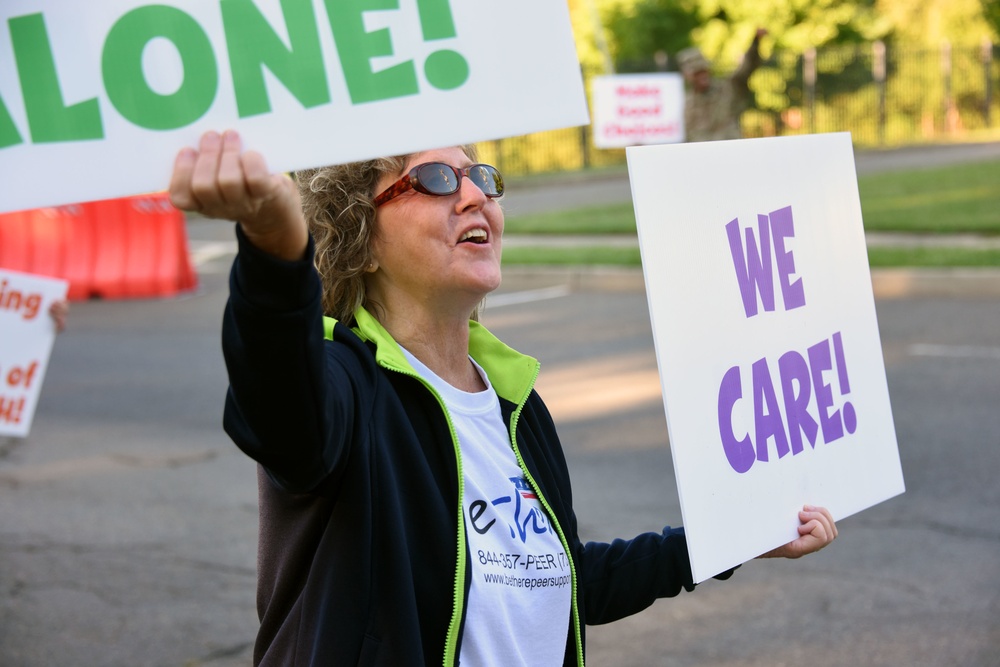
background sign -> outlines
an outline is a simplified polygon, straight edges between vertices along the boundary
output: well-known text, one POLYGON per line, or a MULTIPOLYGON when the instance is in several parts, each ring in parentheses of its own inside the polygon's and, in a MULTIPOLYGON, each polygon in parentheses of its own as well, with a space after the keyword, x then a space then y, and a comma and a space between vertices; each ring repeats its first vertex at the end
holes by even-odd
POLYGON ((68 282, 4 270, 0 270, 0 435, 25 437, 29 432, 56 333, 55 324, 48 312, 52 303, 66 297, 68 282))
POLYGON ((827 506, 837 521, 904 491, 871 285, 850 134, 840 134, 629 148, 627 157, 672 452, 695 581, 701 581, 796 538, 797 512, 804 504, 827 506))
POLYGON ((4 0, 0 5, 0 173, 4 175, 0 212, 114 197, 166 189, 177 150, 196 143, 203 130, 239 129, 247 145, 263 153, 274 170, 289 170, 490 139, 588 123, 586 101, 565 0, 304 0, 166 0, 157 4, 135 0, 104 0, 94 4, 59 0, 4 0))
POLYGON ((595 77, 592 81, 593 107, 593 130, 594 144, 599 148, 618 148, 637 145, 672 143, 684 141, 684 88, 682 75, 675 73, 639 74, 595 77))

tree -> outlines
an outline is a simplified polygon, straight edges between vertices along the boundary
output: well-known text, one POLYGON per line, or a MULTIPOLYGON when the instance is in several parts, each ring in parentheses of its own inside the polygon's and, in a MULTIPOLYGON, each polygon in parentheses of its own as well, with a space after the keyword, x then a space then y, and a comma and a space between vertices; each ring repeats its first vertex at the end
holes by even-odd
POLYGON ((620 2, 611 6, 605 13, 603 20, 608 32, 611 52, 618 71, 645 71, 663 68, 666 64, 663 56, 673 55, 692 44, 691 33, 702 22, 696 5, 693 1, 681 2, 674 0, 644 0, 632 3, 620 2))
POLYGON ((1000 39, 1000 0, 981 0, 984 18, 992 30, 995 38, 1000 39))
POLYGON ((735 65, 745 51, 757 28, 764 26, 769 32, 768 46, 800 54, 809 49, 832 44, 854 43, 878 39, 887 34, 891 26, 874 11, 874 0, 617 0, 606 4, 603 19, 616 63, 643 61, 651 62, 656 51, 665 51, 672 56, 685 47, 695 43, 711 59, 718 61, 722 67, 735 65))
MULTIPOLYGON (((759 28, 766 28, 769 35, 762 44, 762 54, 767 59, 776 48, 783 55, 780 60, 770 60, 755 73, 750 83, 758 107, 775 118, 782 110, 802 103, 800 56, 811 49, 836 44, 853 44, 883 38, 892 26, 876 14, 872 0, 607 0, 603 18, 617 71, 651 71, 663 68, 658 53, 674 58, 679 50, 691 45, 698 45, 720 74, 736 67, 759 28)), ((840 72, 830 71, 828 75, 835 78, 840 72)), ((575 0, 593 3, 600 0, 575 0)), ((667 69, 677 69, 672 63, 667 69)))
POLYGON ((891 24, 892 32, 891 41, 901 45, 939 48, 945 41, 955 45, 978 45, 990 37, 989 15, 992 10, 995 26, 1000 19, 1000 3, 996 0, 877 0, 877 10, 891 24))
POLYGON ((888 32, 889 24, 878 16, 873 7, 873 0, 714 0, 701 3, 703 22, 693 35, 695 43, 699 44, 707 55, 724 63, 735 64, 742 55, 758 27, 767 28, 770 38, 764 48, 773 48, 800 54, 810 49, 831 45, 852 44, 881 38, 888 32))

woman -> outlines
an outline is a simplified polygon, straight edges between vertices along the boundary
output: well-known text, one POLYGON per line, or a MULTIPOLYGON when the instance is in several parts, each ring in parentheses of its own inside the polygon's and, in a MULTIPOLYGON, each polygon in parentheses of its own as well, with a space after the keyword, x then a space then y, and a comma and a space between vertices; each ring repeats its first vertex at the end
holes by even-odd
MULTIPOLYGON (((282 175, 270 174, 260 154, 243 151, 236 133, 204 134, 198 148, 179 153, 171 183, 171 199, 180 208, 235 221, 239 250, 232 272, 222 340, 231 383, 225 410, 225 429, 241 449, 260 463, 260 530, 258 609, 261 618, 255 665, 583 665, 584 625, 616 620, 693 586, 683 530, 670 528, 607 544, 579 542, 565 460, 548 411, 532 388, 539 363, 506 347, 474 320, 479 302, 499 285, 503 214, 496 198, 503 194, 503 180, 493 167, 477 165, 472 149, 457 147, 298 173, 298 186, 282 175)), ((769 555, 796 557, 822 548, 836 537, 836 528, 827 510, 807 508, 800 513, 801 537, 769 555)))

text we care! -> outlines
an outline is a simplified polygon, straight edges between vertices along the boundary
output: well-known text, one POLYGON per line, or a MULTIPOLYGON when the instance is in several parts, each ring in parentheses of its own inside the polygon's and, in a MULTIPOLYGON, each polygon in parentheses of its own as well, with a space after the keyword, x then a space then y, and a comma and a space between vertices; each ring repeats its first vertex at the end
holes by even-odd
MULTIPOLYGON (((823 443, 831 443, 857 430, 858 423, 855 405, 846 400, 838 407, 838 394, 844 398, 852 391, 842 333, 838 331, 802 351, 789 350, 776 359, 760 358, 751 363, 749 369, 734 365, 725 372, 719 384, 718 401, 718 423, 721 442, 730 466, 738 473, 747 473, 756 462, 769 462, 769 443, 773 441, 778 458, 803 453, 805 441, 814 449, 821 435, 823 443), (736 433, 734 423, 752 423, 754 428, 744 433, 736 433), (744 379, 749 374, 750 396, 744 396, 744 379), (735 419, 736 412, 745 417, 752 414, 752 419, 735 419), (836 377, 836 385, 828 380, 827 375, 836 377)), ((746 319, 758 316, 760 305, 768 313, 776 310, 775 274, 778 279, 782 304, 786 312, 806 307, 803 278, 791 279, 797 274, 793 254, 787 247, 787 240, 794 237, 794 224, 791 206, 758 216, 757 230, 747 226, 742 236, 738 218, 729 222, 725 228, 746 319)))

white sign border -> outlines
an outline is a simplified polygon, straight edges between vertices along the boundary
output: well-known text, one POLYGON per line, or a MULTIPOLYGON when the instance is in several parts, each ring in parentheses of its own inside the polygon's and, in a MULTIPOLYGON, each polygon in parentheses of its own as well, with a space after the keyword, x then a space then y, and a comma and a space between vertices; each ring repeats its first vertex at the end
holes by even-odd
MULTIPOLYGON (((672 453, 695 580, 704 580, 797 537, 797 511, 805 503, 828 506, 838 520, 903 492, 904 488, 875 315, 850 136, 847 132, 824 135, 627 148, 633 195, 672 453), (712 289, 697 295, 702 277, 733 282, 733 262, 727 257, 708 258, 688 245, 664 242, 662 227, 679 201, 696 198, 707 219, 724 223, 738 213, 766 213, 788 202, 789 196, 768 197, 762 184, 785 173, 812 176, 812 185, 791 198, 811 198, 823 206, 840 208, 849 227, 829 231, 828 245, 818 250, 845 252, 861 270, 843 272, 829 292, 840 292, 848 301, 818 293, 822 282, 814 275, 810 279, 810 298, 838 309, 857 307, 872 334, 862 351, 882 375, 869 400, 885 406, 878 427, 867 432, 875 441, 868 465, 857 469, 855 478, 845 479, 843 473, 827 474, 823 466, 839 465, 836 443, 808 448, 802 455, 785 457, 780 465, 756 465, 751 476, 732 475, 723 486, 712 486, 691 463, 691 452, 713 431, 718 442, 718 425, 714 422, 691 426, 677 393, 690 391, 691 377, 678 377, 665 347, 688 351, 703 341, 705 331, 725 324, 704 310, 692 310, 712 289), (680 280, 693 301, 675 306, 667 318, 657 302, 680 280), (698 276, 670 274, 670 268, 689 260, 693 254, 701 266, 698 276), (767 490, 769 510, 765 517, 753 515, 762 489, 767 490), (752 147, 764 158, 749 164, 739 155, 752 147), (651 155, 663 156, 670 150, 669 169, 651 155), (671 327, 670 317, 686 320, 683 326, 671 327), (684 339, 666 341, 668 330, 684 339), (708 521, 704 505, 712 505, 708 521)), ((835 313, 813 308, 807 316, 816 331, 831 335, 841 323, 835 313)), ((771 357, 789 349, 784 341, 775 341, 746 358, 771 357)), ((813 262, 804 246, 798 246, 800 269, 813 262)), ((728 306, 742 309, 738 289, 727 288, 737 303, 728 306)), ((705 220, 689 219, 676 224, 697 225, 705 220)), ((717 381, 723 374, 716 369, 706 376, 717 381)), ((721 456, 721 443, 713 455, 721 456)))

